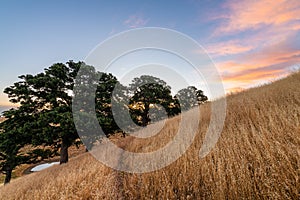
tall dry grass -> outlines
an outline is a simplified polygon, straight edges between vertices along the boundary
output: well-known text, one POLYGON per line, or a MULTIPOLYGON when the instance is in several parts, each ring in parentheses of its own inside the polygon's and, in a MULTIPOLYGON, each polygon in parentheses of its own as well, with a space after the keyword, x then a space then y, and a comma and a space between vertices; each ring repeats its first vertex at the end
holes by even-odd
MULTIPOLYGON (((25 176, 15 180, 11 184, 0 188, 0 199, 7 199, 300 199, 300 73, 296 73, 288 77, 270 84, 232 95, 227 97, 227 114, 224 128, 217 144, 213 150, 203 159, 199 159, 199 151, 209 123, 210 104, 200 107, 202 112, 200 126, 196 137, 193 143, 185 154, 172 164, 160 170, 151 173, 135 174, 115 171, 104 166, 87 153, 71 160, 68 164, 53 167, 41 172, 25 176)), ((165 127, 157 136, 146 139, 136 139, 130 136, 123 139, 114 139, 115 143, 129 151, 138 152, 147 152, 152 151, 164 145, 174 137, 180 121, 178 116, 167 121, 165 127)), ((185 134, 189 134, 188 128, 185 134)))

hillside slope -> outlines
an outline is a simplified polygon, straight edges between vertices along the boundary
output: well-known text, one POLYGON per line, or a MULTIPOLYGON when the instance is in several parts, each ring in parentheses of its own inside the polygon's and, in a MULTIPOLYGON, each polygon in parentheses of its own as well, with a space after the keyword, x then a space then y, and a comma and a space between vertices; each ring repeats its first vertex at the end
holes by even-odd
MULTIPOLYGON (((209 121, 209 104, 202 106, 201 124, 197 135, 192 145, 182 157, 167 167, 155 172, 142 174, 134 174, 119 172, 106 167, 97 161, 90 155, 86 153, 73 159, 68 163, 61 166, 56 166, 38 173, 30 174, 15 180, 11 184, 0 188, 0 199, 7 199, 263 199, 299 199, 300 193, 300 73, 296 73, 286 78, 271 84, 248 90, 238 94, 232 95, 227 98, 227 114, 224 128, 216 147, 203 159, 199 159, 199 152, 209 121)), ((142 140, 128 137, 114 141, 128 150, 137 152, 153 150, 165 145, 173 137, 180 120, 179 116, 169 120, 158 136, 142 140)))

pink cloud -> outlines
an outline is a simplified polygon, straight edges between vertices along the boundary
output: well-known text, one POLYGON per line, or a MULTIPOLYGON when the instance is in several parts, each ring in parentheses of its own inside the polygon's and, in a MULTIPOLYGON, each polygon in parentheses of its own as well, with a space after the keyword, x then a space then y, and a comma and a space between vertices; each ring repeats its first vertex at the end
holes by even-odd
POLYGON ((255 52, 249 53, 245 55, 240 56, 237 60, 245 62, 249 64, 259 65, 257 64, 259 64, 263 66, 268 65, 276 64, 284 62, 299 62, 299 58, 300 57, 296 56, 300 54, 300 50, 299 41, 297 38, 299 36, 296 34, 288 34, 290 35, 286 35, 286 37, 284 40, 278 41, 268 45, 263 46, 263 47, 256 50, 255 52))
POLYGON ((240 41, 236 40, 229 40, 231 41, 222 42, 218 43, 210 44, 206 47, 207 52, 212 55, 214 56, 218 56, 231 55, 238 54, 250 51, 250 50, 254 48, 250 45, 246 44, 242 44, 240 41))
POLYGON ((298 44, 292 45, 291 43, 295 41, 295 36, 279 42, 273 45, 270 45, 255 51, 256 52, 250 52, 239 56, 233 60, 226 60, 221 62, 215 63, 221 72, 224 83, 227 91, 231 91, 231 88, 241 87, 246 88, 262 83, 268 82, 275 79, 279 77, 286 76, 290 71, 291 66, 300 65, 300 47, 298 47, 298 44))
POLYGON ((290 74, 285 71, 281 69, 277 69, 273 70, 268 69, 264 71, 261 69, 258 71, 253 70, 252 72, 236 74, 228 75, 223 75, 222 77, 225 88, 227 94, 230 93, 239 92, 243 90, 251 87, 258 86, 267 82, 270 82, 286 76, 290 74))
POLYGON ((256 29, 268 25, 280 27, 281 26, 289 27, 290 22, 292 24, 290 28, 291 29, 296 26, 297 27, 300 23, 298 20, 300 19, 300 0, 262 0, 258 1, 240 0, 235 0, 226 2, 224 6, 228 11, 226 15, 223 14, 218 17, 222 18, 226 21, 217 29, 217 34, 232 33, 242 31, 250 29, 256 29))
POLYGON ((299 24, 295 24, 291 26, 292 31, 293 30, 297 30, 295 31, 300 30, 300 22, 299 24))
MULTIPOLYGON (((260 63, 258 60, 256 63, 249 64, 247 61, 243 62, 227 61, 222 63, 218 63, 217 65, 221 72, 222 78, 224 83, 233 87, 241 87, 246 88, 255 85, 258 83, 267 82, 276 79, 276 78, 284 76, 289 73, 291 66, 295 65, 300 64, 300 53, 299 55, 286 57, 289 58, 282 61, 274 62, 275 59, 280 60, 281 57, 276 57, 274 58, 270 57, 270 61, 264 60, 260 63)), ((289 55, 293 55, 292 53, 289 55)))
POLYGON ((127 18, 129 19, 127 19, 122 23, 125 25, 129 27, 130 28, 135 28, 142 27, 146 25, 148 23, 149 19, 143 19, 145 18, 141 15, 132 15, 127 18))
POLYGON ((280 77, 286 75, 290 66, 300 63, 300 48, 299 43, 300 19, 300 0, 279 0, 275 1, 269 0, 254 1, 244 0, 232 0, 225 3, 224 7, 227 12, 215 17, 222 20, 221 25, 216 28, 212 38, 229 35, 237 37, 228 41, 224 41, 208 45, 207 49, 214 59, 219 60, 216 64, 223 75, 224 84, 228 91, 237 88, 245 88, 275 79, 276 77, 280 77), (243 36, 239 35, 241 32, 245 33, 243 36), (230 57, 225 56, 230 55, 230 57))

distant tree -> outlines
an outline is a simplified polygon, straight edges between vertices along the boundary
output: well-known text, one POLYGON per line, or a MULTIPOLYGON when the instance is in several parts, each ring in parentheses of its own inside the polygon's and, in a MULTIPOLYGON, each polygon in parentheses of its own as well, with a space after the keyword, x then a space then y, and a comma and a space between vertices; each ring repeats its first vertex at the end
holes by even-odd
POLYGON ((22 109, 13 109, 3 112, 6 119, 5 121, 0 123, 0 168, 1 172, 5 174, 4 185, 10 182, 12 176, 12 172, 18 165, 26 163, 35 163, 55 155, 55 150, 52 148, 37 148, 32 145, 32 137, 31 130, 34 126, 38 126, 37 124, 29 123, 30 122, 34 122, 34 115, 26 115, 22 109), (28 148, 24 148, 29 145, 31 146, 28 148))
POLYGON ((169 87, 164 80, 148 75, 144 75, 138 78, 134 78, 131 84, 129 89, 131 92, 132 97, 130 98, 130 102, 131 112, 133 117, 135 121, 141 124, 141 126, 147 126, 150 120, 149 112, 151 105, 159 104, 165 109, 168 114, 170 110, 170 105, 173 100, 172 98, 170 85, 169 87))
POLYGON ((207 96, 205 96, 202 90, 198 90, 195 86, 187 86, 189 87, 179 90, 175 97, 174 97, 176 104, 177 107, 180 107, 180 110, 184 110, 182 111, 188 110, 205 102, 208 100, 207 96))

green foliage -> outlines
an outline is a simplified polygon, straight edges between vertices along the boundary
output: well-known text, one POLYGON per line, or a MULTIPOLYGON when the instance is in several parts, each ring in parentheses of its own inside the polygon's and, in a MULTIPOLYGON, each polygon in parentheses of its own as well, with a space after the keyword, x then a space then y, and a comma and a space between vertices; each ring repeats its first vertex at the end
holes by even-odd
POLYGON ((21 164, 28 163, 35 163, 40 161, 43 159, 51 157, 55 152, 53 149, 35 148, 36 149, 30 148, 27 151, 25 147, 32 144, 32 139, 31 128, 34 126, 30 123, 35 120, 33 115, 27 115, 22 109, 13 109, 3 112, 6 119, 4 122, 0 123, 0 171, 6 175, 5 184, 10 182, 12 170, 17 166, 21 164))
MULTIPOLYGON (((115 77, 111 74, 102 73, 101 72, 99 81, 97 85, 96 96, 96 109, 97 117, 99 121, 99 123, 103 130, 106 135, 108 135, 115 132, 115 131, 120 130, 114 119, 112 109, 112 101, 113 93, 115 89, 115 87, 118 83, 120 85, 116 77, 115 77)), ((119 96, 123 94, 122 90, 121 92, 118 92, 119 96)), ((126 88, 121 86, 120 90, 121 89, 125 89, 126 88)), ((115 99, 121 96, 116 97, 115 95, 115 99)))
MULTIPOLYGON (((147 126, 150 121, 149 111, 151 105, 160 105, 163 107, 155 107, 158 109, 156 113, 158 113, 162 108, 166 110, 166 112, 170 113, 169 111, 170 105, 173 101, 171 93, 171 87, 164 81, 158 78, 152 76, 144 75, 138 78, 134 78, 130 85, 130 89, 132 96, 130 99, 131 109, 131 113, 135 121, 139 124, 143 126, 147 126)), ((161 120, 161 115, 155 117, 153 120, 161 120)))
POLYGON ((207 96, 204 95, 202 90, 198 90, 196 87, 192 86, 187 86, 189 87, 179 90, 175 97, 176 101, 176 106, 179 107, 180 107, 180 109, 184 111, 187 110, 191 109, 191 108, 199 105, 207 101, 208 100, 207 96))
MULTIPOLYGON (((118 81, 116 77, 111 74, 101 73, 103 72, 97 72, 93 66, 82 65, 76 79, 74 91, 73 111, 76 111, 75 116, 75 120, 80 132, 81 139, 87 147, 90 150, 95 142, 105 135, 109 135, 121 130, 114 120, 112 109, 112 97, 116 103, 121 100, 124 94, 125 87, 121 85, 118 81), (97 133, 98 128, 95 124, 99 124, 104 134, 97 133), (117 92, 118 90, 117 95, 113 96, 113 92, 117 92), (118 84, 118 88, 114 87, 118 84)), ((124 105, 122 108, 125 109, 124 105)))

